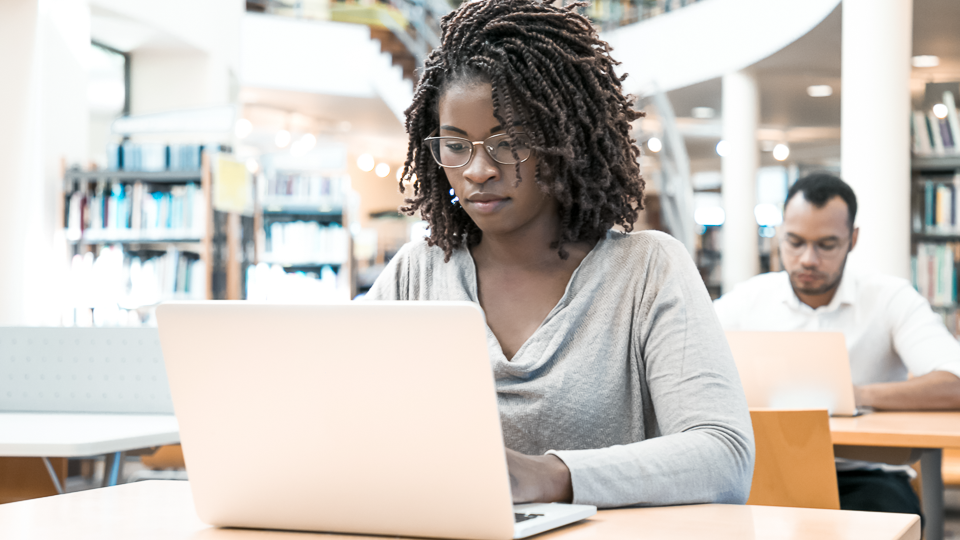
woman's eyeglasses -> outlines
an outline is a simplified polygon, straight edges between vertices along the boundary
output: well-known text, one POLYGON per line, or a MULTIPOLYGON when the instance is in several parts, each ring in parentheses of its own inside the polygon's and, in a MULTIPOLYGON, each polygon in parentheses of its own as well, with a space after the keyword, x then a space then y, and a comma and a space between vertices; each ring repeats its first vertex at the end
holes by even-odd
POLYGON ((445 136, 429 137, 424 139, 437 163, 444 168, 459 168, 468 165, 474 156, 476 145, 482 145, 489 156, 498 163, 508 165, 525 162, 532 154, 532 141, 526 133, 518 133, 513 137, 511 146, 511 138, 505 133, 493 135, 482 141, 470 141, 461 137, 445 136))

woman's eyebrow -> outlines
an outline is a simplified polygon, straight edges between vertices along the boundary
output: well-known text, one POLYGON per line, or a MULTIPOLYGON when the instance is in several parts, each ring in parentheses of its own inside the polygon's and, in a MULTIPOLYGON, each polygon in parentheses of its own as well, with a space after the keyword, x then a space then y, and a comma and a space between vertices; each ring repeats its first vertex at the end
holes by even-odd
POLYGON ((465 131, 455 127, 446 125, 440 126, 440 129, 443 130, 451 131, 462 134, 462 135, 466 136, 468 134, 465 131))

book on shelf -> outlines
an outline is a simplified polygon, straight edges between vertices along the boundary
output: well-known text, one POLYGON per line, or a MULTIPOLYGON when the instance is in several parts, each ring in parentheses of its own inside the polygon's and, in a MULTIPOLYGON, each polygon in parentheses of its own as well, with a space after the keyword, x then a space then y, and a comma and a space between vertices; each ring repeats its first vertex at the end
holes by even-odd
POLYGON ((929 235, 960 235, 960 222, 958 222, 958 204, 960 204, 960 170, 951 175, 928 175, 920 178, 919 185, 918 207, 914 213, 914 232, 929 235))
POLYGON ((928 300, 931 305, 940 307, 957 305, 957 267, 960 262, 960 242, 937 243, 921 242, 916 245, 917 251, 916 256, 912 258, 914 286, 922 296, 928 300))
POLYGON ((342 264, 346 261, 349 251, 349 241, 347 231, 337 223, 323 225, 314 221, 295 221, 293 222, 274 222, 269 225, 266 238, 266 252, 263 259, 273 262, 292 265, 314 263, 342 264))
POLYGON ((269 210, 271 206, 282 207, 287 205, 308 206, 338 210, 342 208, 347 180, 341 176, 330 176, 279 172, 268 176, 262 205, 269 210))
POLYGON ((943 104, 947 113, 944 118, 939 118, 932 112, 914 111, 912 115, 911 128, 913 139, 913 154, 920 156, 939 156, 960 154, 960 118, 956 109, 955 97, 951 91, 944 91, 943 96, 943 104))
POLYGON ((126 143, 118 145, 108 145, 107 152, 107 166, 109 170, 116 170, 146 172, 181 171, 198 171, 201 167, 201 156, 205 146, 196 144, 143 144, 126 143))
MULTIPOLYGON (((207 298, 207 279, 206 266, 197 254, 187 252, 171 247, 163 251, 150 251, 146 250, 128 251, 116 244, 102 248, 96 256, 92 251, 73 256, 68 278, 68 290, 75 310, 88 312, 93 309, 93 323, 99 326, 121 326, 151 324, 149 313, 144 321, 137 311, 154 305, 164 300, 181 299, 203 300, 207 298)), ((77 314, 74 322, 85 319, 77 314)))
POLYGON ((129 184, 117 182, 98 182, 92 190, 78 189, 71 194, 68 201, 66 221, 68 238, 72 240, 97 237, 125 239, 135 239, 138 232, 149 238, 175 237, 199 237, 203 235, 206 214, 205 201, 199 184, 192 182, 181 185, 151 185, 140 182, 129 184))

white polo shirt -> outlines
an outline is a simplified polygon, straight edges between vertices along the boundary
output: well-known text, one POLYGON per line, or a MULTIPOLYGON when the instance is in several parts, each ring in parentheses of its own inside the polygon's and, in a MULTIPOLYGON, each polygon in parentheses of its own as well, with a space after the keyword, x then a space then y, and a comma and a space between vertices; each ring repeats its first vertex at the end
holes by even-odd
MULTIPOLYGON (((908 373, 919 376, 938 370, 950 372, 960 377, 960 343, 947 330, 941 317, 932 311, 928 303, 906 280, 874 273, 861 273, 848 266, 834 297, 828 305, 814 309, 800 301, 792 289, 787 272, 778 272, 759 275, 740 284, 713 303, 724 330, 781 331, 838 331, 844 334, 848 350, 853 384, 858 385, 906 380, 908 373)), ((865 469, 879 469, 904 472, 913 476, 911 468, 856 461, 837 459, 838 470, 865 469)))

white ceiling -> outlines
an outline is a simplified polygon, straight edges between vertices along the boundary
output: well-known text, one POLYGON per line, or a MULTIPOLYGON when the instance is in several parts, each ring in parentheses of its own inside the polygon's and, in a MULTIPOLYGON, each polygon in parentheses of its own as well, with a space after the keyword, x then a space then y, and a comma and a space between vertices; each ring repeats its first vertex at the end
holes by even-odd
MULTIPOLYGON (((775 54, 753 65, 760 89, 760 108, 761 138, 779 135, 791 144, 792 160, 808 160, 818 163, 836 162, 839 158, 840 122, 842 5, 809 33, 775 54), (833 96, 814 98, 807 95, 806 87, 825 84, 833 87, 833 96)), ((913 55, 930 54, 940 56, 941 64, 934 68, 913 68, 911 86, 915 106, 919 106, 926 82, 960 81, 960 0, 914 0, 913 55)), ((719 167, 719 159, 714 150, 720 135, 720 124, 722 116, 720 79, 714 79, 667 93, 688 141, 688 151, 693 161, 703 167, 719 167), (702 105, 717 110, 717 117, 712 120, 692 120, 691 110, 702 105)), ((766 163, 774 163, 767 153, 761 159, 766 163)))

